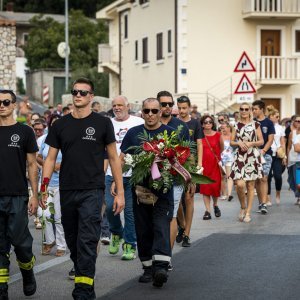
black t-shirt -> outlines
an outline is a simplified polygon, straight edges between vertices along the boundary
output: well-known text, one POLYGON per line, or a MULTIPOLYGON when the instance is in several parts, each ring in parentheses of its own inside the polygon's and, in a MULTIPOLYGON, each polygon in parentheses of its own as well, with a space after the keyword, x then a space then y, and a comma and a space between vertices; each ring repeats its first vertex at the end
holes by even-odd
POLYGON ((174 128, 176 130, 181 125, 183 125, 183 127, 181 131, 181 135, 182 135, 184 140, 190 140, 190 136, 189 129, 186 123, 183 121, 177 118, 173 117, 171 117, 171 119, 167 125, 168 126, 174 128))
POLYGON ((115 137, 112 123, 110 119, 94 112, 88 116, 79 120, 69 114, 58 120, 51 127, 46 140, 48 145, 57 149, 61 149, 62 155, 62 160, 60 174, 60 190, 70 190, 91 189, 104 188, 104 157, 105 147, 109 144, 115 142, 115 137))
POLYGON ((33 130, 29 126, 18 123, 10 126, 0 126, 0 157, 1 161, 0 174, 0 196, 28 196, 28 186, 26 176, 26 167, 27 153, 34 153, 38 151, 38 148, 33 130))
MULTIPOLYGON (((265 117, 262 121, 255 119, 255 121, 256 121, 260 124, 263 137, 264 141, 264 144, 259 148, 263 149, 265 145, 268 141, 268 136, 271 134, 275 134, 275 128, 273 123, 270 119, 266 118, 265 117)), ((266 153, 267 154, 272 155, 272 153, 271 146, 266 153)))
POLYGON ((130 128, 129 130, 128 130, 123 140, 120 148, 122 153, 127 154, 134 154, 135 150, 132 149, 128 150, 129 147, 134 146, 140 146, 144 141, 139 138, 140 135, 144 133, 144 129, 150 137, 152 137, 162 132, 164 132, 164 130, 167 130, 169 136, 174 130, 174 129, 168 126, 163 124, 158 128, 154 130, 149 130, 144 127, 144 124, 130 128))
POLYGON ((201 125, 200 126, 200 121, 196 119, 192 119, 186 123, 189 129, 190 139, 192 141, 197 142, 197 139, 202 139, 204 138, 203 129, 201 125))

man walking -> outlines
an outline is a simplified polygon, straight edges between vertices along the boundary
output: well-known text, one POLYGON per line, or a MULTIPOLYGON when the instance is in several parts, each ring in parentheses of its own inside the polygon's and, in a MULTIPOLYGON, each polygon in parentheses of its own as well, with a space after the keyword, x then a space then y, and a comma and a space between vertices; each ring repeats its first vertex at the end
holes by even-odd
POLYGON ((36 288, 36 283, 33 271, 33 267, 35 262, 35 258, 32 252, 32 244, 33 240, 28 228, 28 214, 32 215, 36 213, 38 205, 38 187, 36 153, 38 150, 33 130, 29 126, 20 124, 15 121, 13 117, 13 112, 16 106, 16 95, 10 90, 0 90, 0 155, 1 159, 0 178, 0 300, 8 299, 9 261, 11 243, 14 247, 18 263, 23 279, 23 291, 26 296, 34 295, 36 288), (28 175, 32 190, 32 197, 28 200, 28 189, 26 175, 26 162, 28 165, 28 175))
POLYGON ((106 149, 117 189, 113 207, 115 214, 119 214, 124 208, 124 193, 120 160, 117 154, 113 127, 110 119, 91 111, 91 106, 94 96, 94 85, 89 79, 79 78, 73 84, 71 92, 73 96, 74 109, 72 113, 56 121, 52 126, 45 142, 50 146, 48 154, 44 164, 41 189, 44 195, 40 205, 45 208, 47 196, 47 187, 52 174, 59 149, 62 153, 62 159, 59 182, 61 203, 62 223, 64 228, 66 241, 71 253, 71 258, 74 263, 75 271, 75 287, 72 294, 74 299, 96 299, 94 288, 95 265, 97 256, 97 246, 100 236, 101 211, 104 191, 104 154, 106 149))
MULTIPOLYGON (((106 173, 105 182, 105 189, 106 211, 110 229, 112 236, 109 248, 109 254, 118 254, 120 244, 124 239, 122 260, 131 260, 135 258, 136 246, 136 237, 133 212, 132 203, 132 188, 130 183, 131 171, 123 174, 123 181, 125 197, 125 202, 124 217, 125 221, 123 226, 121 220, 120 215, 115 215, 113 209, 113 196, 115 193, 115 184, 110 165, 109 165, 106 173)), ((112 108, 115 116, 112 120, 115 135, 118 154, 121 152, 120 148, 121 144, 129 129, 139 125, 144 124, 144 119, 135 116, 129 115, 129 103, 126 97, 122 96, 116 96, 112 102, 112 108)))
POLYGON ((256 121, 260 123, 262 133, 264 139, 264 143, 261 147, 261 154, 264 160, 263 165, 263 176, 261 179, 257 179, 256 184, 256 188, 258 196, 259 202, 258 212, 263 214, 267 214, 268 210, 266 204, 268 201, 268 176, 271 168, 272 162, 272 153, 271 146, 274 140, 275 130, 273 122, 268 118, 266 118, 265 113, 265 103, 261 100, 255 100, 252 104, 253 115, 256 121))
MULTIPOLYGON (((166 194, 161 191, 152 191, 158 198, 157 202, 153 205, 138 203, 136 194, 133 192, 133 207, 139 257, 143 265, 144 273, 139 279, 139 282, 144 283, 153 281, 153 285, 161 288, 168 278, 167 271, 171 259, 170 232, 170 222, 172 218, 174 202, 173 197, 173 189, 170 189, 166 194)), ((152 137, 166 130, 170 135, 174 129, 162 124, 160 120, 160 105, 157 99, 153 98, 149 98, 143 101, 142 114, 146 124, 131 128, 127 133, 123 140, 121 147, 121 159, 124 159, 125 154, 134 154, 132 149, 128 149, 132 146, 140 146, 142 142, 141 135, 146 131, 149 136, 152 137)))

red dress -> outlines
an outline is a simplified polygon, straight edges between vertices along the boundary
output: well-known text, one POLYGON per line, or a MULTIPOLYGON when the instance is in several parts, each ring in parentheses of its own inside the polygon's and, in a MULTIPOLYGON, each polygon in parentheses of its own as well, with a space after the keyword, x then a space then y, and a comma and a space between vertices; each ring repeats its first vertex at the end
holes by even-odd
POLYGON ((216 197, 220 197, 221 185, 221 175, 217 160, 216 161, 215 154, 220 162, 221 159, 220 154, 221 154, 220 143, 220 139, 221 133, 217 132, 212 136, 206 136, 212 149, 214 150, 215 156, 212 152, 209 146, 208 146, 205 138, 202 139, 203 149, 203 159, 202 163, 204 170, 203 175, 207 176, 216 182, 209 184, 200 184, 200 194, 216 197))

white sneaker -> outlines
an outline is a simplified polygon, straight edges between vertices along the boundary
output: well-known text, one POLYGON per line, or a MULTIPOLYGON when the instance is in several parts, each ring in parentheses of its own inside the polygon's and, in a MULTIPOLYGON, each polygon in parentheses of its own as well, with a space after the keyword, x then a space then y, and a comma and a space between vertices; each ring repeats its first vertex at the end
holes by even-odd
POLYGON ((103 245, 109 245, 110 243, 110 238, 108 237, 101 237, 101 239, 100 240, 103 245))

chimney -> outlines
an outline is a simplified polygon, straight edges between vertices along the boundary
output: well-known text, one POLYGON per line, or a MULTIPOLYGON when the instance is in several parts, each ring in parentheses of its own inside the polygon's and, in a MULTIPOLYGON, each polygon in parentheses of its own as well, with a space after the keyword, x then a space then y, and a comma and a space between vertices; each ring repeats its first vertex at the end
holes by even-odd
POLYGON ((14 3, 12 2, 8 2, 6 5, 6 11, 13 12, 14 10, 14 3))

